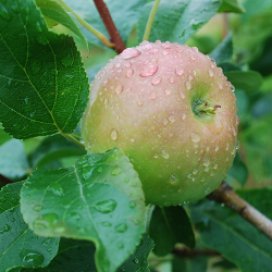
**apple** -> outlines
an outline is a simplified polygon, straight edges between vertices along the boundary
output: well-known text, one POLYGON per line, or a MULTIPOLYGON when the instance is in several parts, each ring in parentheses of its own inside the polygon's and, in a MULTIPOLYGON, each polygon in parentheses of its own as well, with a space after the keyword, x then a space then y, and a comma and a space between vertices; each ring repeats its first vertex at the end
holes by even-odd
POLYGON ((162 206, 182 204, 198 200, 210 193, 221 183, 232 163, 235 154, 237 130, 236 101, 232 86, 222 72, 210 58, 200 53, 197 49, 174 43, 158 41, 154 43, 145 42, 134 48, 128 48, 109 62, 97 75, 92 86, 89 105, 86 111, 83 122, 83 134, 87 149, 93 152, 102 152, 115 147, 120 148, 130 159, 141 179, 147 202, 162 206))

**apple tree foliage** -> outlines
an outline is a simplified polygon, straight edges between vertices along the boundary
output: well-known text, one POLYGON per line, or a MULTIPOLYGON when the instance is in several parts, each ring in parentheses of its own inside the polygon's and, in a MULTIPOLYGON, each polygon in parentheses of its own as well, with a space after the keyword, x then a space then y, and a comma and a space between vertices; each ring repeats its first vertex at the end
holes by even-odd
MULTIPOLYGON (((230 209, 207 199, 188 205, 162 208, 146 205, 140 179, 131 162, 121 150, 113 149, 97 154, 86 152, 81 142, 80 123, 88 101, 89 89, 94 76, 115 54, 114 50, 106 47, 81 25, 80 20, 84 20, 106 36, 107 32, 92 1, 82 0, 0 0, 0 7, 0 248, 0 272, 37 271, 41 272, 84 271, 112 272, 117 271, 185 271, 189 272, 210 271, 217 268, 221 271, 270 272, 272 268, 272 241, 230 209)), ((151 31, 150 41, 159 40, 190 44, 215 60, 235 87, 239 120, 239 148, 232 167, 225 178, 238 192, 245 199, 268 217, 272 219, 272 140, 272 53, 272 2, 268 0, 259 1, 217 0, 161 0, 151 31)), ((137 46, 141 41, 153 1, 142 0, 118 1, 106 1, 116 26, 127 46, 137 46)))

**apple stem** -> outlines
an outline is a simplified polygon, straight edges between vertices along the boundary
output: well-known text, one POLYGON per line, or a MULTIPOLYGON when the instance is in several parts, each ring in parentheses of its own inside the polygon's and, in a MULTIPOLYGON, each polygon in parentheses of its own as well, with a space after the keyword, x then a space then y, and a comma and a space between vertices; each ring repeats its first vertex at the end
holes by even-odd
POLYGON ((212 194, 209 195, 209 199, 215 200, 220 203, 223 203, 233 210, 239 213, 246 220, 257 228, 262 232, 269 238, 272 240, 272 221, 259 211, 243 199, 237 194, 234 191, 226 182, 223 182, 219 189, 215 190, 212 194))
POLYGON ((215 104, 217 105, 211 106, 208 102, 201 100, 203 99, 198 99, 194 101, 192 106, 194 113, 198 116, 200 116, 204 114, 211 114, 211 115, 215 114, 217 109, 222 107, 220 106, 222 105, 215 104))

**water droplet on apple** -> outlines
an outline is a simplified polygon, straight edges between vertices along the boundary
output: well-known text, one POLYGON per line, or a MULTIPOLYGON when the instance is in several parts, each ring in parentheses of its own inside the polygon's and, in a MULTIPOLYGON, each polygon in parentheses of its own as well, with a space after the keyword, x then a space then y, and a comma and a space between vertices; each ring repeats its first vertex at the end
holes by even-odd
POLYGON ((119 84, 115 87, 115 91, 117 95, 121 94, 123 91, 123 86, 120 84, 119 84))
POLYGON ((161 44, 162 48, 166 49, 170 49, 171 47, 171 43, 167 41, 161 44))
POLYGON ((190 80, 186 81, 185 86, 188 91, 191 90, 192 86, 190 81, 188 81, 190 80))
POLYGON ((152 64, 150 63, 146 65, 140 73, 141 78, 142 77, 146 77, 153 76, 158 70, 158 65, 152 64))
POLYGON ((212 77, 214 76, 214 73, 212 69, 209 69, 209 76, 212 77))
POLYGON ((126 72, 126 77, 129 78, 134 74, 134 70, 132 69, 128 69, 126 72))
POLYGON ((186 114, 184 114, 186 113, 182 114, 182 120, 185 120, 186 118, 186 114))
POLYGON ((151 82, 153 84, 151 85, 155 85, 154 86, 159 84, 161 81, 161 77, 159 76, 157 76, 153 78, 151 82))
POLYGON ((154 92, 152 92, 149 97, 149 99, 153 100, 156 99, 156 93, 154 92))
POLYGON ((170 115, 168 118, 168 120, 172 123, 174 123, 176 119, 175 119, 174 115, 170 115))
POLYGON ((193 143, 198 143, 200 140, 200 136, 197 134, 193 133, 192 132, 191 137, 193 143))
POLYGON ((161 157, 166 160, 168 160, 170 157, 169 153, 168 153, 164 150, 162 150, 161 153, 161 157))
POLYGON ((175 81, 175 80, 174 76, 171 76, 169 79, 169 81, 172 85, 175 81))
POLYGON ((135 58, 136 57, 140 55, 141 53, 140 51, 135 48, 129 48, 125 49, 121 54, 121 57, 126 60, 129 59, 135 58))
POLYGON ((214 150, 216 152, 220 151, 219 150, 219 147, 217 145, 214 150))
POLYGON ((175 72, 178 76, 182 76, 184 74, 184 70, 180 68, 176 68, 175 71, 175 72))
POLYGON ((110 135, 112 140, 115 141, 117 140, 118 136, 118 132, 114 129, 113 128, 110 135))
POLYGON ((167 96, 171 94, 171 90, 167 89, 165 89, 165 93, 167 96))

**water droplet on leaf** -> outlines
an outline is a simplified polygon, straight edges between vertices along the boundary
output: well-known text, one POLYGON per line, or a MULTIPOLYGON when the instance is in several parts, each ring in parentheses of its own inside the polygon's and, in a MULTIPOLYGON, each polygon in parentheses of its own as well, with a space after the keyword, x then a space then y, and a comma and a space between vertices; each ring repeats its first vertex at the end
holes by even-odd
POLYGON ((100 212, 103 213, 110 213, 114 211, 117 205, 116 201, 112 199, 108 199, 110 200, 105 200, 97 202, 95 206, 95 209, 100 212))

